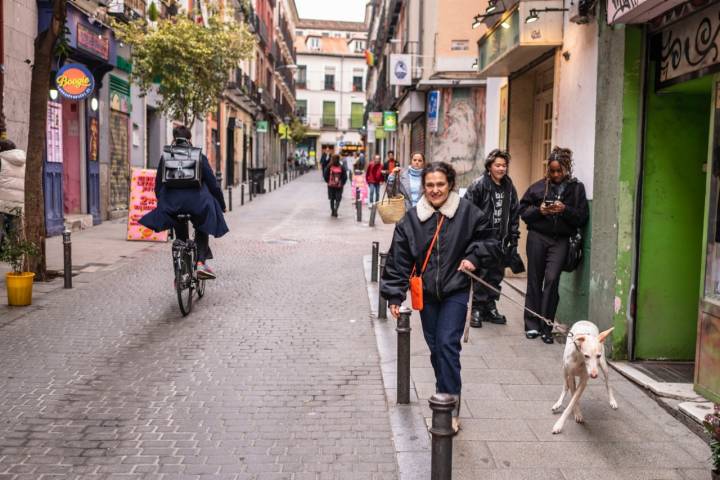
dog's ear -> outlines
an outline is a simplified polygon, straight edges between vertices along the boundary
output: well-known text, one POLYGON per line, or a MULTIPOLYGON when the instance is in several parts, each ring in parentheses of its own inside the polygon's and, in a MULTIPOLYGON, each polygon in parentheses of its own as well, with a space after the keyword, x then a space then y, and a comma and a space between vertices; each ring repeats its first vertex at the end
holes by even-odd
POLYGON ((606 339, 614 329, 614 327, 611 327, 611 328, 607 330, 600 333, 598 337, 598 341, 601 343, 604 343, 606 339))

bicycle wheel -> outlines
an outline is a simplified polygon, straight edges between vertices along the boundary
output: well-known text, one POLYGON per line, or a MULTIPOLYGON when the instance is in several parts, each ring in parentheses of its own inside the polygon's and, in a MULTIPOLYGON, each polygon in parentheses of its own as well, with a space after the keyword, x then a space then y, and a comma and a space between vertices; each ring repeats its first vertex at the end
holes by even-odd
POLYGON ((179 263, 179 268, 176 266, 176 281, 175 283, 178 301, 182 315, 187 316, 190 312, 192 308, 193 294, 193 288, 192 275, 191 260, 189 255, 186 253, 181 256, 179 263))

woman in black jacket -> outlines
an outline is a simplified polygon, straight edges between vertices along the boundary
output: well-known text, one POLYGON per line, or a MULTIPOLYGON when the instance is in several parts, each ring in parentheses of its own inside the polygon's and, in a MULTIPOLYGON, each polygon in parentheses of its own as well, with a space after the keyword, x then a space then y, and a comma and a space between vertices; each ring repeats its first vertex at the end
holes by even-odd
MULTIPOLYGON (((495 149, 490 152, 485 161, 486 172, 468 187, 465 197, 482 211, 487 218, 491 220, 491 228, 494 238, 498 240, 502 251, 502 256, 495 265, 488 268, 482 279, 500 291, 506 267, 510 267, 514 273, 520 273, 525 270, 517 251, 519 232, 519 203, 516 190, 507 172, 511 156, 507 151, 495 149)), ((470 325, 476 328, 482 327, 482 321, 503 325, 507 322, 506 317, 498 312, 496 303, 500 295, 478 283, 474 284, 473 297, 473 308, 470 325)))
MULTIPOLYGON (((559 300, 558 290, 560 277, 568 251, 569 238, 587 223, 589 211, 584 185, 572 176, 572 150, 555 147, 550 154, 545 178, 530 186, 520 202, 520 214, 529 231, 527 241, 528 277, 526 301, 525 306, 550 320, 554 320, 559 300)), ((544 322, 525 311, 525 329, 527 338, 533 339, 541 335, 543 342, 550 344, 554 342, 551 333, 552 328, 544 322)))
POLYGON ((422 175, 423 198, 397 223, 381 280, 380 293, 388 301, 392 315, 397 317, 409 286, 409 278, 414 269, 422 277, 424 306, 421 313, 424 336, 431 352, 431 363, 435 372, 437 392, 452 394, 458 399, 454 413, 453 424, 457 432, 461 388, 460 363, 461 337, 463 333, 469 297, 470 281, 461 270, 473 271, 492 263, 499 253, 497 243, 491 236, 489 221, 482 212, 454 191, 456 174, 452 166, 444 162, 433 162, 425 168, 422 175), (436 231, 438 236, 423 273, 423 264, 436 231))
POLYGON ((331 211, 331 216, 337 217, 339 205, 342 199, 343 189, 348 180, 347 171, 342 165, 338 154, 333 154, 330 159, 329 163, 323 172, 324 180, 326 181, 328 189, 328 197, 330 201, 331 211))

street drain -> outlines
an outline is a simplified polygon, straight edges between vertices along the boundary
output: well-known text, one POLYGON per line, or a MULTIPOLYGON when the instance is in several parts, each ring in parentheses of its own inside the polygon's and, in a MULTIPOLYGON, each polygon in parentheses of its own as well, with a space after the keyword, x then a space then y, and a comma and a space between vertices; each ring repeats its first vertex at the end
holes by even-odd
POLYGON ((293 245, 299 243, 297 240, 289 239, 272 239, 270 240, 265 240, 265 243, 271 244, 288 245, 293 245))

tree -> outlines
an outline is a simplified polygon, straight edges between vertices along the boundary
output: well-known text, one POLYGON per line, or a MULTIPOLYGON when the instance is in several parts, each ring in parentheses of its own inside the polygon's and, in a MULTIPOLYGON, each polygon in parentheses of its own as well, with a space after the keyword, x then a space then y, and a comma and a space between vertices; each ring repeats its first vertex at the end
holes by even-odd
POLYGON ((150 28, 141 20, 125 24, 115 22, 113 26, 117 37, 133 48, 133 66, 132 79, 145 94, 156 85, 161 98, 159 107, 169 117, 180 120, 190 128, 195 120, 214 110, 228 80, 228 72, 237 66, 241 59, 250 57, 255 40, 244 24, 219 20, 216 15, 210 18, 206 27, 184 16, 170 19, 159 19, 156 28, 150 28))
POLYGON ((29 270, 35 273, 38 280, 46 280, 45 239, 45 221, 43 187, 43 160, 46 142, 47 105, 50 82, 51 68, 57 42, 64 32, 67 13, 66 0, 52 0, 52 15, 48 28, 38 34, 34 41, 34 57, 31 78, 30 109, 28 145, 26 160, 25 189, 25 235, 28 242, 38 246, 41 254, 29 257, 29 270))
POLYGON ((293 119, 290 125, 291 132, 290 136, 294 143, 297 144, 299 143, 306 137, 308 129, 306 125, 298 118, 293 118, 293 119))

